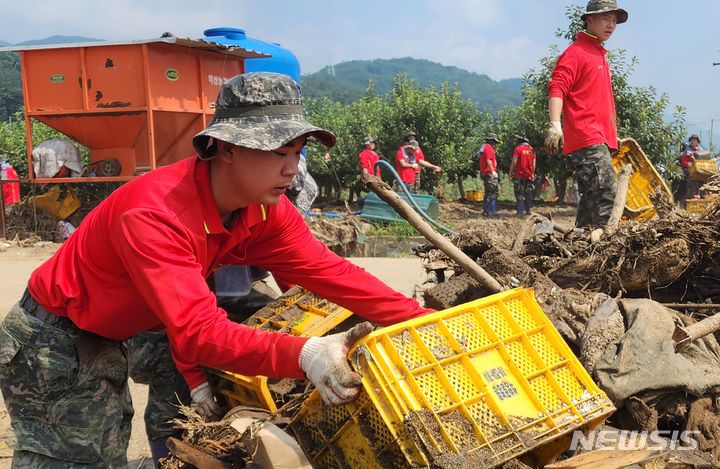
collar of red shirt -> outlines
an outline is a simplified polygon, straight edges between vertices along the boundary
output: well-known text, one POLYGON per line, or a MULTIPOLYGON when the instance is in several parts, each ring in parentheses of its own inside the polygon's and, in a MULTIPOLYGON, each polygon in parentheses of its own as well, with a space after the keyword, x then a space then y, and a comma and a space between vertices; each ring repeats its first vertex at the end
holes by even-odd
POLYGON ((579 31, 576 36, 576 40, 582 42, 580 43, 586 44, 604 53, 607 51, 597 37, 585 31, 579 31))
MULTIPOLYGON (((195 163, 195 182, 200 201, 202 208, 204 228, 207 234, 218 234, 227 232, 224 226, 217 207, 212 196, 210 176, 210 162, 197 159, 195 163)), ((265 206, 261 204, 252 204, 245 210, 239 211, 238 215, 244 227, 248 228, 267 219, 265 206)))

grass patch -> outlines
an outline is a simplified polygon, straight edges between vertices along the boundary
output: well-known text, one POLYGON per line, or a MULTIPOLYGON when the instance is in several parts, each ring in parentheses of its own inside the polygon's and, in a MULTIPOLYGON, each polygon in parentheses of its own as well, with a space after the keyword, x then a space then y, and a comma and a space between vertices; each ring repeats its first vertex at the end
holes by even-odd
POLYGON ((386 223, 380 222, 372 222, 370 228, 366 231, 366 236, 388 236, 402 239, 413 236, 417 236, 421 235, 407 222, 390 222, 386 223))

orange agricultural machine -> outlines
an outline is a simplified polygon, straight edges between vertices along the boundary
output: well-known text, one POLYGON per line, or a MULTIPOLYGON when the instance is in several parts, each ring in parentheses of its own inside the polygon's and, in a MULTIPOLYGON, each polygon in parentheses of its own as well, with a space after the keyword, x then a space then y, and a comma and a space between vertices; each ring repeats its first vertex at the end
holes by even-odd
POLYGON ((213 113, 214 100, 223 81, 245 71, 244 62, 245 58, 262 58, 270 55, 235 46, 226 46, 199 40, 183 39, 171 36, 148 40, 121 42, 100 42, 20 47, 2 49, 19 52, 27 136, 28 172, 31 182, 45 183, 94 181, 126 181, 139 174, 176 161, 193 153, 191 137, 203 129, 213 113), (43 122, 88 148, 90 163, 115 159, 120 163, 119 175, 112 177, 37 178, 33 171, 32 158, 33 144, 31 120, 43 122))

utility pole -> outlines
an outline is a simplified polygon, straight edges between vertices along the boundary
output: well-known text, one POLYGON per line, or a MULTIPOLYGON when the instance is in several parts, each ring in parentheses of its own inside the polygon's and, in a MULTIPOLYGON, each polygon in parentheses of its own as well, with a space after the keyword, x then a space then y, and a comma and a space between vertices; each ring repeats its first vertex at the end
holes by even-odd
POLYGON ((714 151, 713 146, 713 135, 714 119, 711 119, 710 132, 709 144, 709 148, 713 151, 714 151))

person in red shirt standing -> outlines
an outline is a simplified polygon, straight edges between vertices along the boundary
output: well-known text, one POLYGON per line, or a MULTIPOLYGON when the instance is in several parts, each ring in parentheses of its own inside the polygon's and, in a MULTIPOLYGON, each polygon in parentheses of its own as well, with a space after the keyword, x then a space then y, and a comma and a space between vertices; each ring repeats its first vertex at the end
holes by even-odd
POLYGON ((419 178, 417 176, 423 166, 434 171, 433 172, 438 173, 442 171, 441 167, 432 164, 425 160, 424 155, 420 149, 417 140, 410 140, 406 145, 402 145, 396 153, 396 169, 402 181, 408 188, 412 192, 417 192, 419 189, 419 178))
POLYGON ((312 236, 301 215, 284 194, 297 172, 301 151, 310 137, 330 148, 336 136, 305 121, 299 86, 287 75, 263 72, 237 75, 221 86, 212 122, 192 140, 198 155, 158 169, 122 185, 92 211, 58 251, 33 272, 21 300, 9 311, 0 328, 0 385, 16 440, 13 465, 17 467, 126 467, 132 408, 127 384, 128 362, 122 341, 143 331, 166 330, 173 360, 187 383, 193 404, 206 417, 216 417, 219 410, 204 376, 203 367, 219 368, 243 374, 310 379, 326 403, 337 404, 350 401, 359 393, 360 377, 349 368, 346 355, 350 345, 373 329, 365 322, 344 333, 311 339, 267 332, 229 321, 205 280, 224 265, 255 265, 270 271, 285 284, 298 284, 362 316, 385 326, 431 312, 334 253, 312 236))
POLYGON ((499 141, 495 133, 491 133, 485 138, 485 142, 476 153, 476 157, 479 162, 479 168, 481 175, 484 190, 483 205, 483 216, 488 217, 496 216, 497 212, 496 203, 498 195, 498 178, 496 157, 494 147, 499 141))
POLYGON ((377 152, 375 152, 376 142, 372 137, 368 137, 363 141, 364 148, 358 156, 362 175, 363 174, 372 174, 379 178, 381 174, 379 166, 375 168, 375 163, 379 160, 379 156, 377 152))
MULTIPOLYGON (((10 206, 20 202, 20 183, 7 183, 2 185, 3 198, 6 209, 10 206)), ((17 173, 7 160, 3 160, 0 164, 0 179, 7 180, 18 180, 18 175, 17 173)))
POLYGON ((362 204, 362 194, 366 189, 365 185, 361 178, 363 174, 369 174, 374 175, 379 178, 381 178, 381 173, 379 165, 376 168, 375 164, 379 159, 379 154, 375 152, 376 142, 372 137, 368 136, 363 142, 363 149, 358 156, 360 172, 356 180, 350 189, 350 197, 349 202, 352 203, 357 193, 358 203, 362 204))
POLYGON ((617 186, 616 175, 612 166, 610 151, 618 148, 617 140, 616 115, 610 72, 603 43, 610 38, 618 24, 627 22, 628 12, 618 7, 615 0, 590 0, 581 18, 585 24, 585 30, 578 33, 576 39, 558 59, 549 84, 549 100, 548 107, 550 123, 545 141, 545 147, 549 154, 557 154, 562 143, 562 153, 568 157, 574 168, 581 197, 578 205, 576 223, 577 227, 590 226, 602 227, 606 225, 611 213, 617 186))
POLYGON ((531 210, 534 191, 534 178, 536 158, 534 150, 530 145, 526 137, 519 135, 515 135, 518 144, 514 151, 509 173, 513 180, 514 190, 516 201, 516 213, 519 217, 524 214, 529 215, 531 210))
POLYGON ((682 171, 682 178, 679 184, 677 197, 681 208, 685 209, 687 199, 695 196, 697 190, 696 186, 693 191, 690 191, 690 180, 689 171, 696 158, 697 153, 703 151, 700 145, 701 141, 698 135, 694 134, 688 138, 688 145, 685 145, 681 153, 678 158, 678 162, 682 171))

